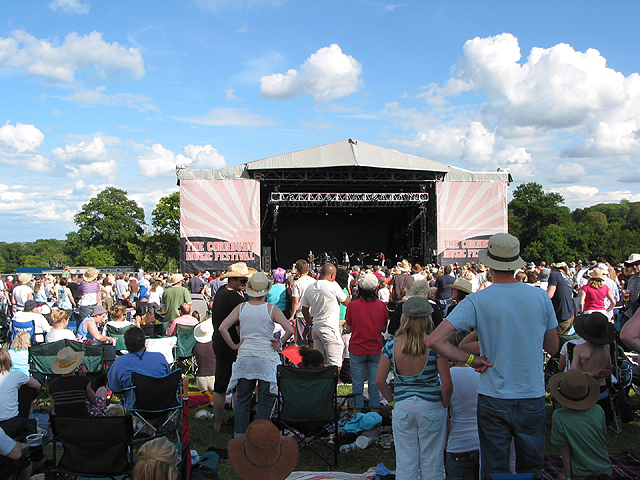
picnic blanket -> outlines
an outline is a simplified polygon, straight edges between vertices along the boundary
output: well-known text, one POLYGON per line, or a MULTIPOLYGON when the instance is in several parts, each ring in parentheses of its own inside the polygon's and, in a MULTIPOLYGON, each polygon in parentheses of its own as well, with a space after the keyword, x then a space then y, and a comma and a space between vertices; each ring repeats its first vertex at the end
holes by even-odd
POLYGON ((376 467, 372 467, 363 474, 353 474, 342 472, 293 472, 286 480, 371 480, 376 473, 376 467))
MULTIPOLYGON (((633 478, 640 479, 640 461, 629 452, 613 455, 609 455, 613 467, 612 478, 633 478)), ((560 456, 547 457, 543 470, 543 479, 548 480, 555 480, 562 471, 563 467, 563 463, 560 456)))

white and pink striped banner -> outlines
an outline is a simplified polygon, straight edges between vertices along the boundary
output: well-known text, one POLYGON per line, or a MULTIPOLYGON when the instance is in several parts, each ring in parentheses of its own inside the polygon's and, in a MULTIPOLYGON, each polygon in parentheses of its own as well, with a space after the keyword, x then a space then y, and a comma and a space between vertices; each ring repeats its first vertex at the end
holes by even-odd
POLYGON ((473 261, 477 261, 479 250, 487 248, 489 237, 496 233, 508 232, 508 213, 507 190, 508 182, 440 182, 437 187, 438 210, 437 214, 438 224, 438 260, 441 265, 451 264, 455 262, 462 264, 473 261))
POLYGON ((180 226, 181 248, 181 269, 185 272, 226 269, 229 265, 241 261, 259 270, 260 264, 260 185, 258 181, 241 179, 239 180, 180 180, 180 226))

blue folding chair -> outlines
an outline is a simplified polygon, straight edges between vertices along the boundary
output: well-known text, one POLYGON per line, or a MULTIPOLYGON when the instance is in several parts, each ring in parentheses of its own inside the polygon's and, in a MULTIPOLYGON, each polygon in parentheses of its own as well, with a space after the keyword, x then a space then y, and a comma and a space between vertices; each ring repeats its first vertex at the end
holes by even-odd
POLYGON ((44 334, 38 334, 39 340, 36 336, 35 331, 35 326, 33 321, 18 322, 12 319, 10 326, 10 333, 11 331, 10 340, 13 341, 19 332, 27 332, 30 336, 30 340, 32 344, 37 343, 45 343, 44 334))

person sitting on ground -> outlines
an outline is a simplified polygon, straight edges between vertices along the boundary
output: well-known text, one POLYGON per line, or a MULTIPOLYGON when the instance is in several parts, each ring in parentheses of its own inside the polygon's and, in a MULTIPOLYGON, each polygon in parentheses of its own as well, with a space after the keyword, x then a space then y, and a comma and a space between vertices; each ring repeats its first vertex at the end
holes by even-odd
POLYGON ((32 433, 36 433, 35 421, 18 416, 19 412, 18 391, 22 384, 32 388, 36 391, 40 389, 40 383, 36 380, 23 372, 12 370, 12 363, 10 355, 6 348, 0 346, 0 427, 12 438, 16 438, 22 435, 27 435, 32 433))
POLYGON ((564 465, 564 471, 557 479, 562 480, 608 479, 612 473, 612 468, 607 449, 605 415, 602 409, 598 404, 599 390, 596 380, 576 369, 572 369, 567 372, 558 373, 549 379, 549 387, 551 395, 565 408, 554 410, 552 422, 551 444, 559 446, 564 465))
POLYGON ((133 471, 133 477, 137 480, 177 480, 178 476, 178 458, 175 446, 166 437, 160 437, 151 440, 142 445, 138 452, 138 459, 133 471))
POLYGON ((302 361, 296 365, 300 368, 311 369, 317 369, 324 368, 324 358, 321 352, 308 346, 304 345, 299 347, 299 353, 302 359, 302 361))
MULTIPOLYGON (((145 333, 138 327, 131 327, 124 335, 124 340, 128 353, 117 358, 109 370, 108 375, 108 387, 114 392, 122 392, 126 389, 131 386, 131 372, 135 372, 150 376, 161 377, 170 374, 170 368, 164 355, 158 352, 150 352, 146 350, 145 343, 145 333)), ((131 407, 131 398, 129 394, 125 392, 123 400, 125 408, 131 407)))
POLYGON ((106 387, 101 387, 94 393, 90 379, 86 377, 87 369, 81 365, 84 358, 84 352, 74 350, 70 347, 64 347, 58 353, 50 368, 55 374, 62 375, 50 381, 49 392, 52 409, 56 415, 68 417, 84 417, 88 416, 101 417, 107 416, 107 408, 106 403, 107 391, 106 387))
POLYGON ((167 336, 173 336, 177 334, 177 325, 192 326, 196 326, 200 321, 192 315, 192 303, 182 303, 179 308, 181 316, 180 316, 172 321, 167 331, 167 336))
POLYGON ((24 331, 18 333, 14 339, 8 352, 9 352, 13 366, 12 370, 20 371, 30 376, 29 363, 29 348, 31 345, 31 341, 29 333, 24 331))
POLYGON ((607 383, 607 379, 611 377, 611 362, 610 345, 616 338, 615 326, 609 322, 606 316, 600 312, 596 312, 589 314, 581 315, 576 318, 574 324, 576 331, 585 342, 574 347, 571 368, 579 370, 595 379, 600 389, 600 397, 597 402, 604 410, 608 425, 613 420, 613 416, 607 383))
POLYGON ((69 314, 64 310, 54 310, 52 313, 52 330, 47 333, 46 338, 46 343, 52 343, 63 339, 76 340, 75 334, 69 329, 67 327, 69 323, 69 314))

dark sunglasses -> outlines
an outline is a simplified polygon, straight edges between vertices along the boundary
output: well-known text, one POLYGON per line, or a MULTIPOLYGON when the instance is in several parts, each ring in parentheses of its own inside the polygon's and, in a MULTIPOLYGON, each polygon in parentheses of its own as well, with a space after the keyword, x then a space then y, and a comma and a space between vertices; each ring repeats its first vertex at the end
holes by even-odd
POLYGON ((240 283, 245 284, 248 282, 248 278, 239 278, 237 279, 240 283))

